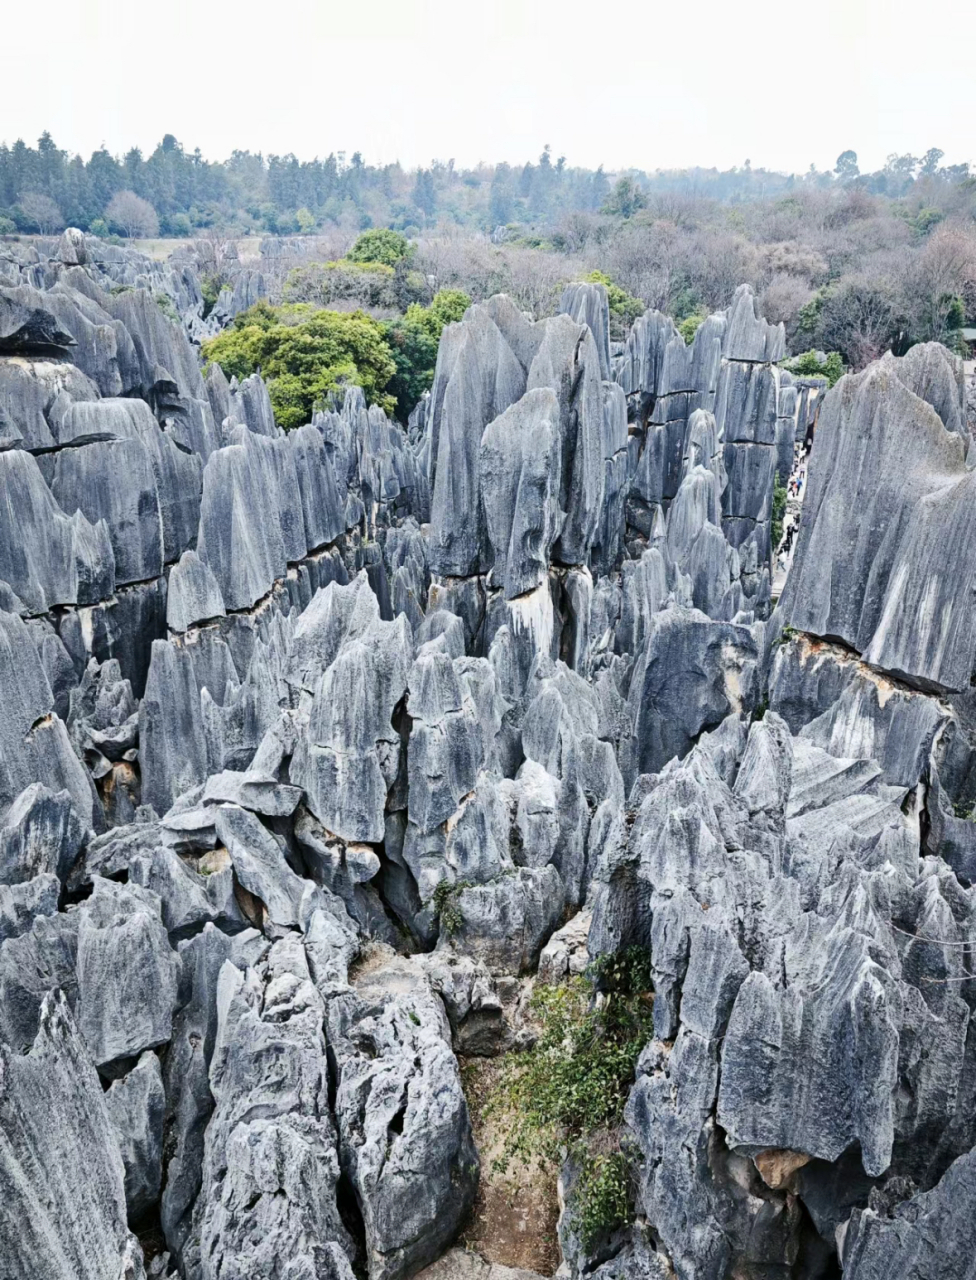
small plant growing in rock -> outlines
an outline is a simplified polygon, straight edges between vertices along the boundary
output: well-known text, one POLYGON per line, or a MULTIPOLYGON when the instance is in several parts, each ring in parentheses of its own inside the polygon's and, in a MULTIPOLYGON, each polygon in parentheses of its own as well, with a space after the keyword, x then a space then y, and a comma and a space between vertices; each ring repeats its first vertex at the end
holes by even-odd
POLYGON ((464 881, 453 883, 442 881, 435 889, 431 900, 435 916, 438 920, 441 931, 449 938, 455 935, 463 922, 463 917, 458 899, 462 891, 469 886, 470 882, 464 881))
POLYGON ((617 1151, 602 1156, 588 1157, 584 1162, 574 1189, 575 1212, 573 1225, 585 1249, 589 1250, 594 1246, 601 1235, 627 1224, 631 1217, 631 1160, 625 1152, 617 1151))
POLYGON ((168 294, 160 292, 153 295, 156 303, 159 309, 167 319, 175 322, 179 322, 179 317, 172 299, 168 294))
POLYGON ((638 1056, 652 1035, 650 957, 646 949, 633 947, 616 955, 598 957, 584 975, 556 985, 537 986, 529 1006, 540 1033, 532 1048, 505 1060, 496 1092, 485 1111, 502 1115, 508 1124, 508 1135, 502 1152, 492 1167, 504 1174, 513 1159, 526 1163, 536 1160, 557 1165, 568 1155, 579 1170, 573 1196, 572 1224, 587 1248, 604 1232, 626 1223, 630 1217, 630 1160, 620 1148, 618 1133, 638 1056))

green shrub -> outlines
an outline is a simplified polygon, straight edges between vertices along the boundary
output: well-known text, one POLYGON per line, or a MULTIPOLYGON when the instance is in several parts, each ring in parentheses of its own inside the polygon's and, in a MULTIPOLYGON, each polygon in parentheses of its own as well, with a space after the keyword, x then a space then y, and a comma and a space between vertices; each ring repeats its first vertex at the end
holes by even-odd
POLYGON ((602 954, 589 964, 586 974, 596 989, 605 992, 629 995, 650 991, 652 984, 651 961, 650 954, 644 947, 632 946, 620 952, 602 954))
POLYGON ((633 323, 646 309, 642 300, 630 294, 624 289, 613 282, 612 278, 600 271, 594 270, 584 277, 584 281, 603 284, 606 290, 610 317, 610 337, 615 340, 622 340, 633 323))
POLYGON ((97 217, 90 222, 89 227, 90 233, 100 238, 106 238, 109 234, 109 228, 107 223, 102 217, 97 217))
POLYGON ((441 290, 434 297, 429 307, 411 304, 403 317, 384 324, 384 334, 390 347, 396 370, 387 388, 396 400, 396 414, 404 423, 419 399, 432 385, 440 336, 446 324, 461 319, 471 303, 471 297, 459 290, 441 290))
POLYGON ((625 1153, 618 1151, 602 1156, 590 1156, 584 1160, 573 1189, 572 1225, 579 1236, 584 1249, 591 1250, 602 1235, 627 1224, 631 1216, 631 1161, 625 1153))
POLYGON ((158 308, 168 320, 179 322, 179 317, 172 299, 168 294, 160 292, 153 295, 158 308))
POLYGON ((383 264, 391 268, 411 254, 410 244, 402 233, 386 228, 375 228, 363 232, 357 239, 353 247, 346 256, 349 261, 357 263, 383 264))
POLYGON ((645 207, 647 202, 645 194, 638 184, 630 176, 622 176, 616 183, 608 196, 602 209, 603 213, 628 219, 645 207))
POLYGON ((612 997, 601 1009, 591 1008, 591 987, 585 979, 577 978, 556 986, 540 986, 532 996, 531 1009, 543 1029, 535 1046, 525 1054, 514 1056, 504 1065, 502 1106, 510 1117, 511 1125, 499 1166, 503 1172, 512 1157, 558 1159, 561 1146, 620 1123, 636 1059, 650 1035, 650 1023, 641 1022, 638 1011, 612 997), (614 1025, 608 1025, 603 1009, 612 1010, 614 1025))
POLYGON ((699 313, 695 313, 688 316, 677 324, 678 330, 686 344, 689 345, 693 342, 698 329, 707 317, 699 313))
POLYGON ((402 318, 384 324, 384 335, 389 346, 396 371, 387 386, 396 403, 396 416, 404 424, 421 396, 432 386, 439 342, 425 329, 402 318))
POLYGON ((845 372, 843 360, 838 351, 827 352, 825 361, 820 359, 817 352, 810 350, 782 362, 782 367, 799 376, 826 378, 829 386, 833 387, 845 372))
POLYGON ((470 881, 463 880, 453 883, 443 881, 437 885, 431 898, 434 914, 444 935, 449 938, 455 935, 463 922, 463 917, 458 900, 464 889, 470 886, 470 881))
POLYGON ((920 210, 913 220, 913 224, 917 232, 923 236, 944 220, 945 214, 940 209, 928 207, 920 210))
POLYGON ((966 321, 965 301, 959 296, 945 294, 940 300, 941 305, 945 308, 945 328, 951 332, 963 328, 966 321))
POLYGON ((208 317, 212 311, 219 296, 220 291, 225 282, 223 276, 219 274, 203 274, 200 280, 201 293, 204 305, 203 314, 204 319, 208 317))
POLYGON ((321 263, 310 263, 292 270, 285 281, 283 295, 287 302, 306 302, 325 307, 338 301, 355 301, 361 306, 390 307, 395 306, 394 283, 395 269, 381 262, 353 262, 346 259, 321 263))
POLYGON ((10 218, 4 215, 0 215, 0 235, 11 235, 16 234, 17 230, 16 223, 10 218))
POLYGON ((235 318, 234 326, 203 345, 202 353, 207 363, 218 362, 227 375, 242 378, 259 369, 266 379, 277 423, 288 430, 309 422, 315 409, 323 405, 330 393, 352 383, 361 386, 368 402, 377 404, 389 413, 394 407, 392 398, 385 390, 396 369, 380 324, 362 312, 343 313, 300 306, 275 308, 262 301, 235 318))
POLYGON ((559 984, 537 986, 530 1001, 530 1010, 539 1027, 539 1037, 528 1052, 509 1055, 502 1065, 497 1090, 486 1106, 485 1115, 495 1113, 508 1127, 501 1155, 494 1162, 495 1171, 505 1173, 511 1161, 557 1163, 567 1151, 580 1171, 573 1197, 574 1223, 587 1248, 598 1235, 630 1219, 629 1159, 620 1149, 618 1133, 638 1056, 652 1035, 649 953, 634 947, 616 957, 601 957, 585 975, 559 984))
POLYGON ((436 293, 428 308, 424 309, 424 318, 430 332, 439 340, 441 332, 447 324, 460 321, 472 303, 471 297, 464 291, 457 289, 442 289, 436 293))

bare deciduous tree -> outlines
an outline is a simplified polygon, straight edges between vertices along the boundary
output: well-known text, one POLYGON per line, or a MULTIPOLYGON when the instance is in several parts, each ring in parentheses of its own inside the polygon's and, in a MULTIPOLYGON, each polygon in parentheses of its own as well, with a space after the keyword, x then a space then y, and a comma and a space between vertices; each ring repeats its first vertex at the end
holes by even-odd
POLYGON ((906 311, 913 336, 923 339, 944 342, 948 340, 952 329, 959 327, 959 301, 967 311, 976 308, 976 238, 970 226, 941 226, 932 234, 921 251, 910 261, 905 280, 906 311))
POLYGON ((41 233, 45 235, 51 235, 63 229, 65 224, 61 211, 55 201, 49 196, 43 193, 32 191, 24 194, 20 201, 20 207, 25 214, 36 223, 41 233))
POLYGON ((110 222, 122 228, 128 238, 152 238, 158 235, 159 231, 158 219, 154 208, 149 202, 130 190, 121 190, 113 196, 105 211, 106 217, 110 222))
POLYGON ((814 291, 804 279, 796 275, 782 274, 773 277, 760 296, 760 304, 763 315, 772 323, 784 322, 790 336, 801 310, 814 296, 814 291))
POLYGON ((893 338, 899 333, 900 292, 895 282, 889 278, 862 275, 847 277, 829 292, 823 303, 817 335, 823 349, 840 351, 854 370, 862 369, 889 349, 893 338))

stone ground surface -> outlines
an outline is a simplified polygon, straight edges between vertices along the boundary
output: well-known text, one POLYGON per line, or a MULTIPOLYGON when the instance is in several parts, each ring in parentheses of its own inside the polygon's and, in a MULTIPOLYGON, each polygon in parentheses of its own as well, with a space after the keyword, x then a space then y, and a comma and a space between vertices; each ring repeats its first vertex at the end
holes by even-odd
MULTIPOLYGON (((527 1269, 510 1273, 493 1269, 490 1276, 472 1270, 472 1280, 514 1280, 514 1276, 554 1273, 560 1260, 556 1229, 559 1213, 556 1170, 536 1163, 527 1167, 513 1160, 505 1174, 494 1171, 491 1164, 502 1154, 506 1125, 505 1117, 485 1113, 485 1103, 496 1091, 503 1060, 469 1058, 462 1066, 462 1080, 472 1120, 472 1130, 481 1158, 481 1180, 471 1219, 462 1236, 462 1245, 504 1267, 527 1269)), ((454 1272, 429 1276, 429 1280, 453 1280, 454 1272)), ((458 1280, 469 1273, 457 1271, 458 1280)))
POLYGON ((478 1252, 464 1248, 454 1248, 436 1263, 419 1274, 415 1280, 542 1280, 536 1272, 486 1261, 478 1252))

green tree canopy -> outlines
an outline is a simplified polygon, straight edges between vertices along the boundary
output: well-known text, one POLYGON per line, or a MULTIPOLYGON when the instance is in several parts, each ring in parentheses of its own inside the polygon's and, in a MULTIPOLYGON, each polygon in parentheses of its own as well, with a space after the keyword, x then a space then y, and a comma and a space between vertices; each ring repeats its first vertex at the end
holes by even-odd
POLYGON ((859 176, 858 158, 855 151, 848 149, 839 154, 836 162, 834 172, 841 181, 851 181, 859 176))
POLYGON ((395 398, 397 416, 404 423, 422 395, 432 385, 440 336, 446 324, 460 320, 471 303, 470 297, 461 290, 445 289, 436 294, 428 308, 412 303, 402 318, 388 322, 383 328, 390 347, 396 371, 387 388, 395 398))
POLYGON ((347 255, 347 260, 358 263, 379 263, 392 268, 411 254, 410 246, 405 236, 400 232, 384 228, 376 228, 365 231, 361 234, 347 255))
POLYGON ((242 378, 259 369, 266 379, 277 424, 289 430, 310 422, 315 409, 323 404, 330 393, 352 383, 361 386, 368 402, 378 404, 387 412, 394 410, 394 398, 385 391, 396 369, 382 326, 363 312, 342 313, 326 310, 314 310, 306 305, 274 307, 262 302, 236 317, 233 326, 202 346, 207 363, 219 363, 227 375, 242 378))
POLYGON ((640 186, 630 176, 624 176, 618 180, 607 198, 602 211, 608 214, 620 216, 626 219, 646 206, 646 197, 640 186))

